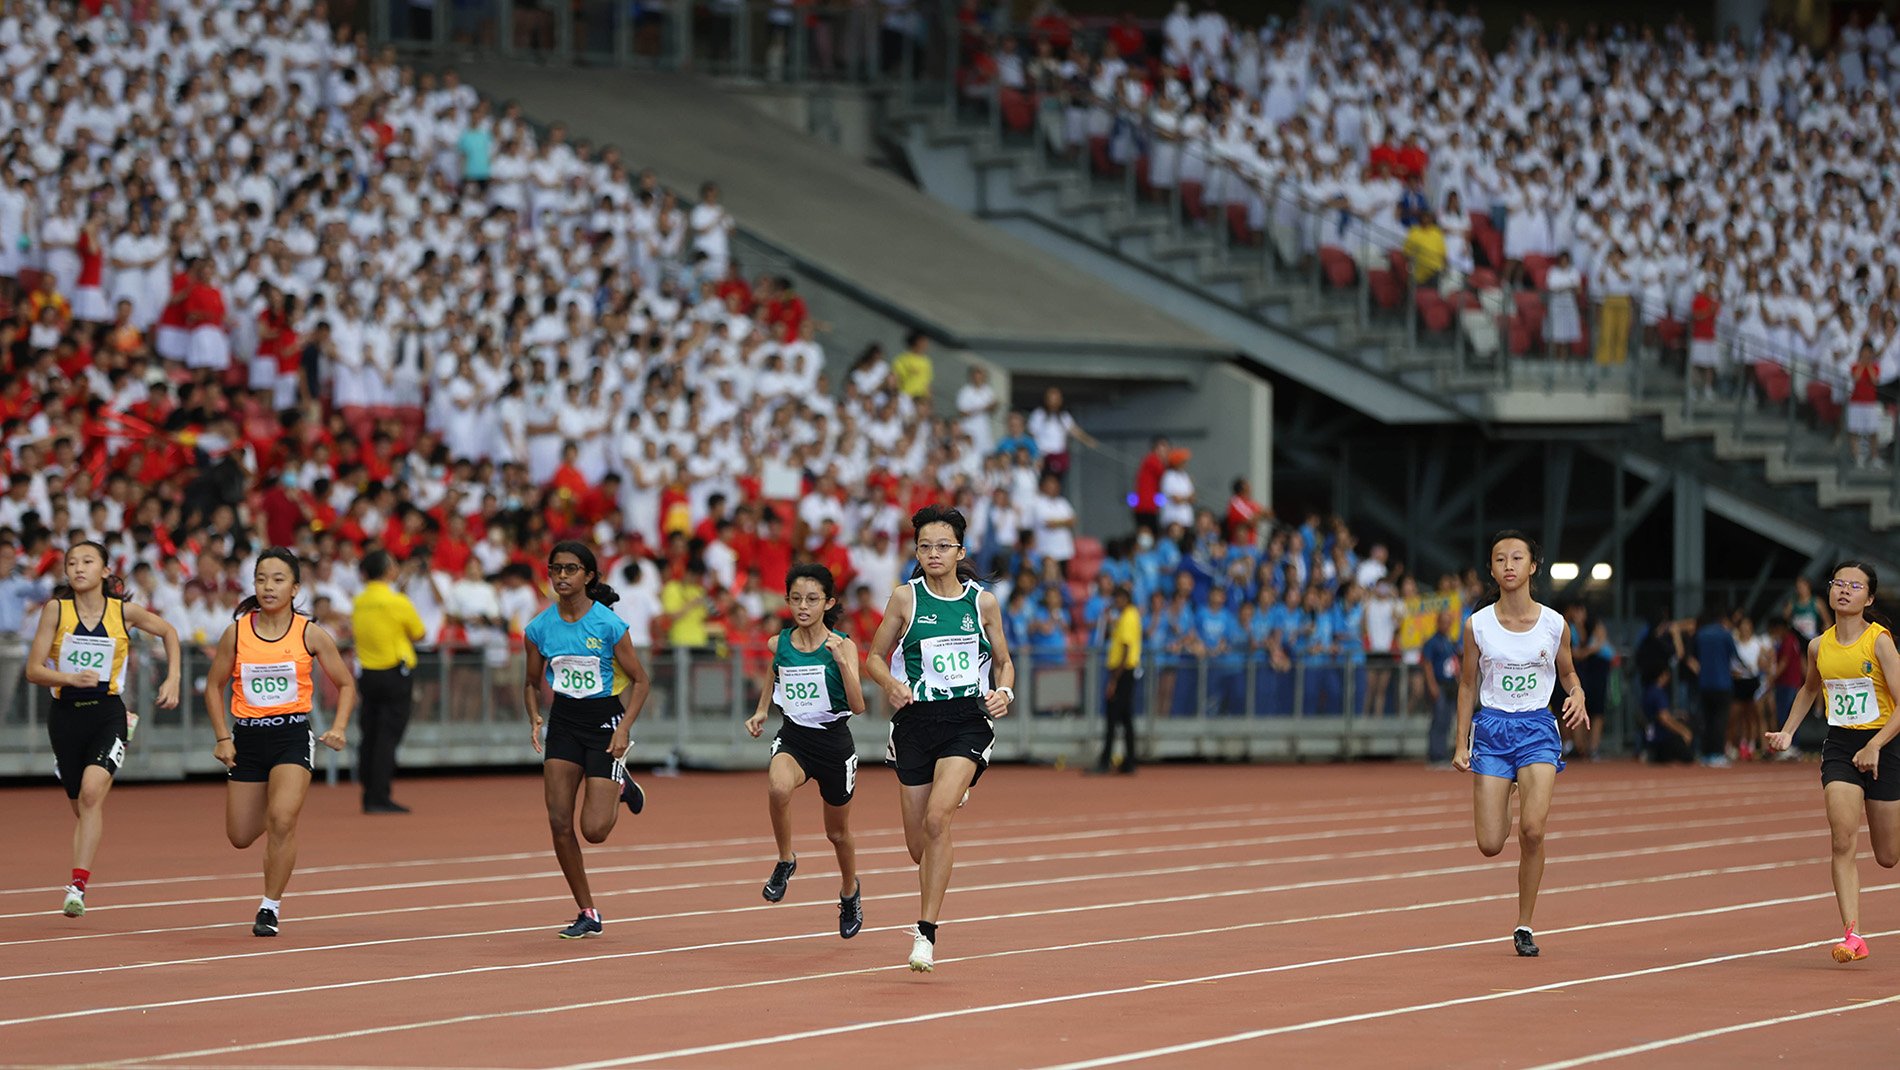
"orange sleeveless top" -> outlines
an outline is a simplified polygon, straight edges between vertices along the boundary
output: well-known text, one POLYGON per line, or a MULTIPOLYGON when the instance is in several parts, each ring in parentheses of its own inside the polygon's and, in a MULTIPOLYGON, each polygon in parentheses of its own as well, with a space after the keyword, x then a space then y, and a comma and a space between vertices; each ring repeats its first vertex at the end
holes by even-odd
POLYGON ((309 618, 295 614, 285 635, 273 641, 263 639, 256 631, 257 614, 252 613, 237 622, 236 653, 231 714, 238 719, 254 719, 308 713, 312 710, 313 688, 313 659, 304 640, 309 618))

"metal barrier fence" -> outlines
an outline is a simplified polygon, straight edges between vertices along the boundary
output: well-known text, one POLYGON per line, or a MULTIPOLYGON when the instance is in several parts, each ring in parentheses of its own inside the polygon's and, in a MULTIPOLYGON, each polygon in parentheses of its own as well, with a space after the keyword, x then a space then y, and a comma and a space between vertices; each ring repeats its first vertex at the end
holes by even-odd
MULTIPOLYGON (((1307 661, 1276 668, 1262 656, 1236 654, 1202 659, 1166 655, 1148 659, 1140 675, 1135 707, 1139 759, 1318 760, 1424 756, 1431 708, 1419 669, 1392 659, 1307 661)), ((748 737, 742 723, 756 706, 765 669, 762 653, 675 649, 644 656, 654 687, 633 732, 635 764, 720 769, 761 768, 770 760, 767 742, 748 737)), ((424 651, 414 679, 414 712, 400 754, 404 767, 523 766, 537 761, 520 707, 522 662, 518 653, 424 651)), ((1050 661, 1027 652, 1017 660, 1017 698, 1010 717, 997 721, 995 760, 1092 764, 1101 749, 1105 651, 1092 649, 1050 661)), ((208 655, 187 651, 180 707, 158 711, 152 701, 164 667, 155 650, 139 649, 127 671, 126 704, 141 718, 122 777, 129 779, 170 779, 219 773, 202 699, 208 655)), ((24 650, 0 647, 0 776, 50 776, 53 758, 45 727, 51 702, 48 690, 23 683, 24 650)), ((854 722, 857 747, 865 761, 882 760, 891 723, 883 696, 867 686, 870 709, 854 722)), ((345 775, 356 758, 354 746, 340 754, 319 748, 320 769, 333 783, 345 775)), ((336 694, 319 675, 316 722, 321 733, 336 694)))

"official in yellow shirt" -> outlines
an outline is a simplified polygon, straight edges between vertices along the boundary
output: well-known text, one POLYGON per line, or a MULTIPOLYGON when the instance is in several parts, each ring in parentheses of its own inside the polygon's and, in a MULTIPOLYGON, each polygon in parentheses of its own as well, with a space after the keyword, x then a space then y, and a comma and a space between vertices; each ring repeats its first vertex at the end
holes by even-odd
POLYGON ((710 604, 704 584, 704 571, 695 565, 689 565, 684 579, 666 582, 661 591, 662 610, 668 619, 668 644, 674 647, 703 648, 710 645, 711 637, 708 622, 710 604))
POLYGON ((1114 591, 1112 607, 1107 611, 1110 620, 1105 697, 1106 735, 1096 772, 1106 773, 1115 768, 1112 761, 1114 744, 1118 728, 1124 736, 1123 759, 1118 771, 1128 775, 1136 771, 1137 756, 1133 717, 1133 706, 1142 651, 1142 629, 1140 612, 1132 605, 1132 594, 1127 587, 1119 587, 1114 591))
POLYGON ((359 669, 362 733, 360 737, 357 775, 363 790, 362 804, 364 813, 408 813, 408 809, 392 800, 392 785, 397 763, 397 751, 412 713, 413 687, 412 675, 418 661, 414 643, 425 636, 424 625, 412 602, 386 582, 395 565, 387 551, 377 550, 366 556, 360 566, 367 585, 353 602, 352 626, 359 669))

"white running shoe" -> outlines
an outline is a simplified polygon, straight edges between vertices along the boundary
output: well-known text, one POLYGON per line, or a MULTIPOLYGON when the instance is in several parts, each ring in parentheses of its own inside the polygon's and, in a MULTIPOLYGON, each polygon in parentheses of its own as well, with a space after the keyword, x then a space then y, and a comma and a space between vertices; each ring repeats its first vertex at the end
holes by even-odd
POLYGON ((74 918, 82 916, 86 911, 84 893, 75 886, 69 885, 65 890, 65 896, 62 911, 65 916, 74 918))
POLYGON ((907 930, 914 937, 912 950, 909 959, 909 969, 914 972, 934 972, 934 943, 915 928, 907 930))

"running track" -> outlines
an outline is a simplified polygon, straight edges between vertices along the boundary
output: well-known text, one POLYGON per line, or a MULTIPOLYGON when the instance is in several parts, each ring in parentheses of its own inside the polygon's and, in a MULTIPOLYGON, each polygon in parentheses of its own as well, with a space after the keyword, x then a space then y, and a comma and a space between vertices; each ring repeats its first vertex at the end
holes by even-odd
MULTIPOLYGON (((411 817, 362 817, 353 788, 313 789, 280 939, 252 939, 260 850, 239 855, 222 842, 221 785, 125 786, 115 792, 89 914, 75 922, 56 914, 71 817, 54 787, 0 791, 0 1064, 182 1067, 705 1067, 881 1065, 1005 1067, 1356 1065, 1399 1067, 1738 1066, 1825 1058, 1840 1065, 1892 1065, 1900 1056, 1900 939, 1875 939, 1872 959, 1840 968, 1825 950, 1838 931, 1825 861, 1827 839, 1814 765, 1666 771, 1623 763, 1575 766, 1559 779, 1535 961, 1512 956, 1515 848, 1487 861, 1471 846, 1467 779, 1406 766, 1150 767, 1133 778, 1091 778, 1045 769, 997 768, 958 819, 959 859, 933 976, 904 969, 916 895, 889 773, 866 770, 855 805, 867 929, 848 944, 835 936, 836 875, 812 790, 799 799, 801 869, 784 904, 766 905, 757 892, 772 862, 761 774, 649 779, 650 809, 588 855, 607 934, 567 944, 552 937, 574 912, 547 847, 537 780, 521 777, 404 782, 411 817)), ((1862 861, 1868 936, 1900 935, 1900 874, 1862 861)))

